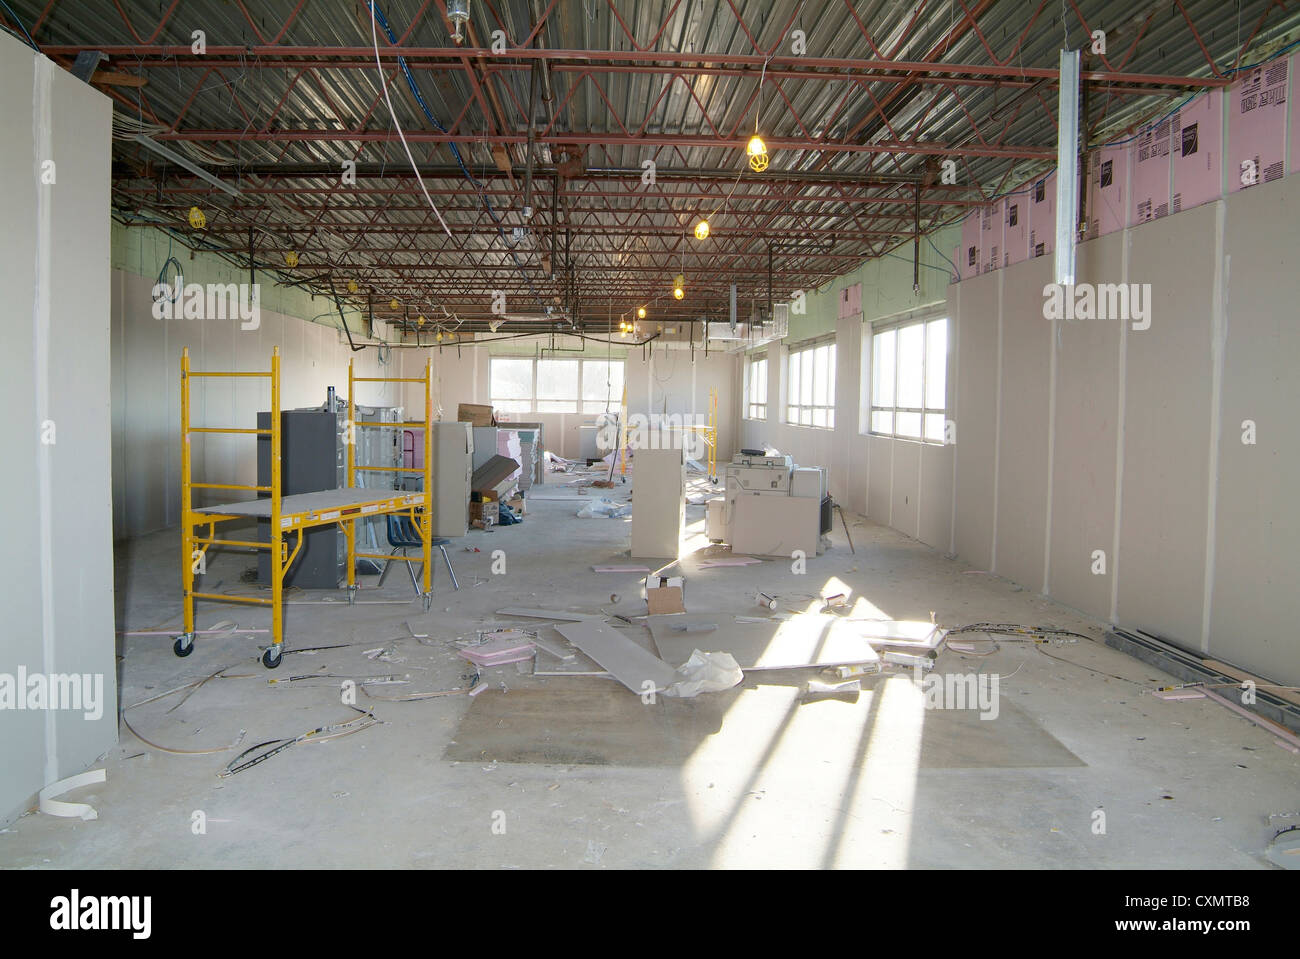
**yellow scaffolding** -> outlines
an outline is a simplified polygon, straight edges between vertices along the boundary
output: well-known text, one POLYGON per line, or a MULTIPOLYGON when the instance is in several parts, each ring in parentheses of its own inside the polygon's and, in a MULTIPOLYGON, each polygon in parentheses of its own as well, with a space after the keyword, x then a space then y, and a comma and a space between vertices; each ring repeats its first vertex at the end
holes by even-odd
POLYGON ((707 472, 710 482, 717 483, 717 421, 719 398, 717 388, 711 386, 709 398, 709 411, 707 425, 693 425, 665 428, 669 431, 679 431, 683 433, 694 433, 699 435, 706 448, 707 472))
POLYGON ((338 524, 344 530, 348 546, 347 580, 349 603, 355 600, 355 562, 358 557, 424 563, 422 603, 427 611, 431 603, 432 495, 432 360, 427 361, 423 378, 357 378, 349 362, 349 418, 345 440, 348 451, 347 488, 284 496, 282 489, 280 383, 280 354, 274 348, 269 372, 200 372, 191 369, 188 348, 183 351, 181 361, 181 512, 184 633, 176 637, 174 651, 179 657, 191 654, 195 638, 194 601, 202 599, 272 607, 272 643, 263 656, 263 664, 272 669, 280 664, 283 646, 283 582, 302 546, 305 529, 338 524), (270 378, 270 428, 196 427, 191 426, 191 384, 195 378, 270 378), (193 482, 191 440, 193 434, 267 435, 270 439, 271 485, 193 482), (193 581, 205 568, 207 552, 213 546, 231 546, 270 551, 271 598, 196 592, 193 581), (425 431, 424 469, 356 466, 354 436, 357 427, 422 427, 425 431), (356 423, 354 384, 360 382, 424 383, 425 411, 422 423, 356 423), (407 512, 423 541, 422 559, 355 552, 355 523, 358 518, 407 512), (355 472, 369 469, 423 473, 423 491, 354 489, 355 472), (251 519, 269 520, 269 542, 216 538, 216 523, 251 519), (270 497, 197 509, 193 504, 194 489, 231 489, 268 493, 270 497), (296 534, 291 553, 285 537, 296 534))

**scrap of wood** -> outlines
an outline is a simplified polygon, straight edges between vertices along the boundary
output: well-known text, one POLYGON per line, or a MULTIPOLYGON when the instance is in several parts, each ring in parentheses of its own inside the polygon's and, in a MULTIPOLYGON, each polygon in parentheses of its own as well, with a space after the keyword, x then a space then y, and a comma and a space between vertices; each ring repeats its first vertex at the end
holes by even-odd
POLYGON ((1205 667, 1221 673, 1231 678, 1254 683, 1257 688, 1267 690, 1270 694, 1296 705, 1300 706, 1300 693, 1294 690, 1284 689, 1272 684, 1261 678, 1231 665, 1211 659, 1203 659, 1202 662, 1205 667))
POLYGON ((738 567, 759 564, 763 561, 753 557, 737 557, 735 558, 707 558, 701 561, 699 565, 699 569, 704 569, 718 567, 738 567))
POLYGON ((1172 701, 1176 701, 1198 699, 1206 698, 1204 692, 1192 689, 1177 689, 1175 690, 1159 690, 1153 691, 1153 695, 1163 700, 1172 701))
POLYGON ((651 690, 663 691, 677 680, 675 669, 602 622, 583 622, 556 626, 557 631, 579 649, 598 663, 632 692, 642 694, 651 690))
POLYGON ((1231 701, 1209 689, 1204 689, 1205 696, 1245 718, 1266 731, 1273 734, 1281 741, 1296 747, 1300 747, 1300 738, 1293 734, 1277 723, 1258 715, 1231 701))
POLYGON ((92 76, 90 82, 96 84, 141 88, 147 84, 147 77, 118 71, 98 70, 92 76))

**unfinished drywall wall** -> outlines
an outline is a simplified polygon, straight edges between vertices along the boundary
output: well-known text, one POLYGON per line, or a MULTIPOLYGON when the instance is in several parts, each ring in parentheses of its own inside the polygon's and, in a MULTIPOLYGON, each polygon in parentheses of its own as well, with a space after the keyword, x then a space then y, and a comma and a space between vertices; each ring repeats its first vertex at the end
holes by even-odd
POLYGON ((1223 322, 1222 378, 1213 561, 1213 591, 1207 652, 1284 681, 1300 682, 1300 645, 1295 626, 1300 620, 1300 590, 1296 589, 1295 559, 1300 538, 1300 446, 1296 418, 1300 405, 1300 376, 1295 372, 1300 343, 1296 304, 1300 304, 1300 272, 1295 266, 1296 224, 1300 214, 1300 186, 1294 177, 1234 194, 1226 202, 1224 275, 1227 293, 1223 322))
MULTIPOLYGON (((1119 322, 1059 321, 1053 344, 1056 354, 1049 592, 1057 599, 1076 608, 1108 615, 1114 578, 1114 551, 1117 444, 1119 433, 1120 348, 1124 325, 1119 322)), ((1080 283, 1106 283, 1123 276, 1125 237, 1115 234, 1078 246, 1075 272, 1080 283)))
POLYGON ((1001 291, 1005 270, 967 279, 950 293, 950 307, 954 316, 957 335, 957 390, 953 416, 956 424, 954 550, 979 569, 990 570, 993 564, 996 505, 1001 308, 1001 291))
POLYGON ((997 570, 1031 588, 1043 590, 1042 569, 1032 562, 1015 571, 1005 551, 1030 549, 1003 517, 1008 491, 1019 488, 1006 472, 1050 482, 1049 502, 1019 492, 1016 500, 1041 514, 1023 519, 1031 533, 1049 529, 1047 593, 1089 614, 1147 631, 1285 683, 1300 683, 1300 642, 1290 628, 1300 609, 1290 570, 1300 523, 1295 497, 1300 462, 1291 415, 1300 396, 1292 367, 1300 345, 1294 313, 1300 290, 1291 257, 1299 208, 1295 185, 1283 179, 1079 246, 1078 283, 1136 283, 1151 307, 1124 317, 1056 321, 1053 365, 1039 347, 1052 322, 1040 319, 1039 332, 1016 323, 1036 298, 1041 311, 1044 264, 1033 260, 963 282, 953 295, 959 335, 956 549, 977 566, 995 552, 997 570), (999 475, 995 535, 987 539, 990 476, 999 475), (1049 408, 1055 411, 1048 431, 1025 407, 1049 408), (988 413, 995 394, 1001 394, 1001 418, 990 423, 988 413), (999 435, 997 464, 990 464, 989 434, 999 435), (1042 467, 1050 450, 1052 469, 1045 478, 1042 467))
MULTIPOLYGON (((180 356, 189 347, 193 370, 268 370, 273 347, 281 350, 281 408, 321 406, 332 384, 341 399, 347 396, 347 364, 354 358, 357 376, 389 376, 420 375, 420 367, 404 363, 404 351, 393 349, 385 365, 373 347, 351 354, 345 337, 337 329, 263 309, 256 329, 243 329, 240 319, 157 319, 153 312, 154 277, 114 270, 112 285, 113 524, 119 539, 179 524, 180 482, 180 356)), ((247 427, 255 425, 256 412, 269 408, 269 387, 264 380, 203 379, 193 389, 193 425, 247 427)), ((256 478, 255 444, 247 436, 208 434, 194 445, 192 461, 195 480, 252 484, 256 478)), ((243 283, 248 277, 201 254, 191 261, 185 252, 186 282, 243 283)), ((398 384, 358 384, 357 399, 363 405, 401 405, 398 384)), ((229 491, 196 491, 196 505, 230 499, 229 491)))
POLYGON ((1212 388, 1211 340, 1218 298, 1216 248, 1222 200, 1132 229, 1128 274, 1130 282, 1150 285, 1152 297, 1150 329, 1126 329, 1124 465, 1118 563, 1118 621, 1197 649, 1201 644, 1205 576, 1212 388))
POLYGON ((31 700, 28 681, 13 690, 27 709, 5 704, 0 756, 0 823, 20 813, 43 786, 83 770, 116 743, 117 698, 113 622, 113 572, 111 539, 108 352, 110 103, 107 98, 9 36, 0 35, 0 112, 8 134, 0 143, 0 177, 7 186, 1 266, 7 296, 9 362, 0 394, 5 410, 4 440, 10 456, 0 476, 0 493, 10 508, 10 538, 0 568, 8 600, 5 629, 0 632, 0 670, 14 683, 21 671, 41 677, 48 691, 42 701, 31 700), (87 678, 94 703, 68 701, 60 677, 87 678))

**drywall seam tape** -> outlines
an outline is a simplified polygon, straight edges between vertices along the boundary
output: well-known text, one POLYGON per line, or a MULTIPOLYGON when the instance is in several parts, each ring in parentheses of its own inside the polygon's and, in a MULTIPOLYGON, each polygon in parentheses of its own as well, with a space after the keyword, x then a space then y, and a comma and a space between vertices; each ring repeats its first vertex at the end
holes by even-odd
POLYGON ((87 804, 59 801, 55 798, 80 787, 106 781, 106 769, 98 769, 89 771, 53 783, 43 788, 39 793, 39 808, 41 812, 58 817, 79 817, 83 820, 94 820, 98 818, 97 810, 87 804))

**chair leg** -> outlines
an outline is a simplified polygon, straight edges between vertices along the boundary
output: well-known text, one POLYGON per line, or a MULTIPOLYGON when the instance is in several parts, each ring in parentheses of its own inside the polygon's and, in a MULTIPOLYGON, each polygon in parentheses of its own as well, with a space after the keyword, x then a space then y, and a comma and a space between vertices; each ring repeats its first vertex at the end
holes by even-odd
MULTIPOLYGON (((407 569, 416 595, 421 594, 414 567, 416 565, 406 561, 404 564, 407 569)), ((406 557, 407 553, 406 548, 402 548, 402 555, 406 557)))
MULTIPOLYGON (((384 582, 389 571, 392 567, 392 561, 390 560, 385 562, 376 588, 382 588, 384 582)), ((395 556, 398 552, 398 548, 395 547, 390 550, 390 556, 395 556)))
POLYGON ((460 589, 446 549, 445 545, 438 547, 441 551, 454 587, 457 591, 460 589))

